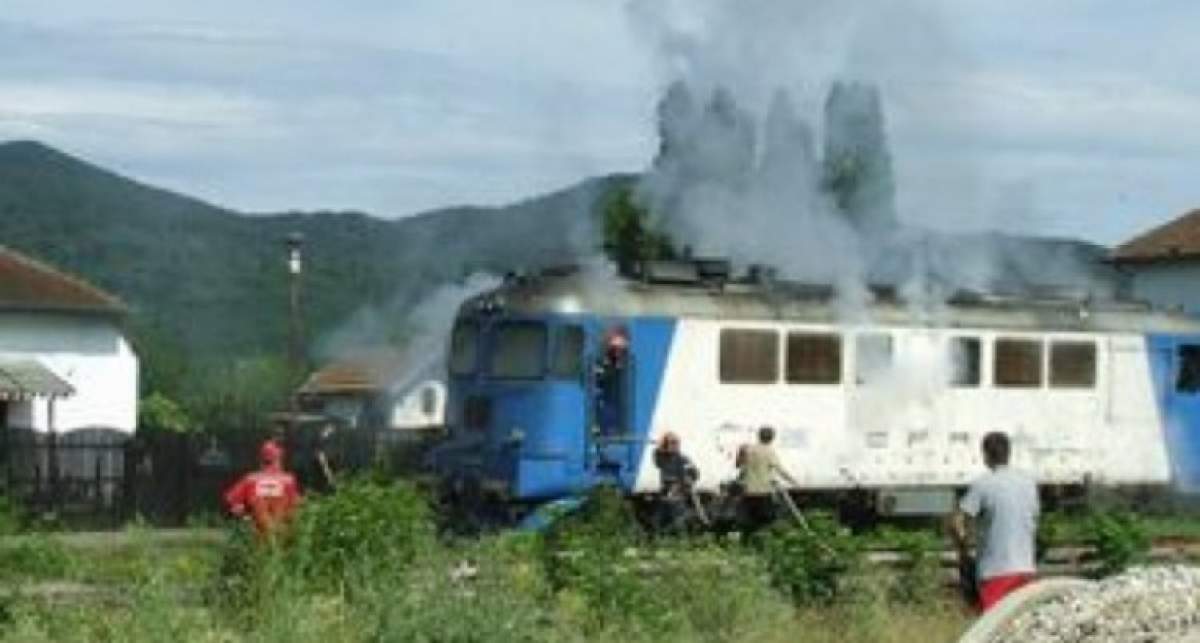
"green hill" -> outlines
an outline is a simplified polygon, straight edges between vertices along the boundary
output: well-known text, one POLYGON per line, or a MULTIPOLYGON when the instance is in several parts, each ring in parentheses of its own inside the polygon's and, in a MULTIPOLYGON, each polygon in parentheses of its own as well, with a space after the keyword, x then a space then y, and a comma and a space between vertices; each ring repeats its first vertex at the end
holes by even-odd
POLYGON ((131 306, 134 335, 160 353, 172 351, 192 363, 266 354, 282 356, 286 342, 287 277, 285 273, 283 239, 293 231, 305 235, 304 313, 310 347, 365 306, 392 311, 438 284, 477 270, 503 271, 561 263, 598 244, 595 229, 597 203, 608 190, 631 179, 622 175, 591 179, 561 191, 500 208, 453 208, 390 221, 358 212, 292 212, 270 215, 247 215, 133 181, 43 145, 24 141, 0 144, 0 242, 69 270, 122 297, 131 306))

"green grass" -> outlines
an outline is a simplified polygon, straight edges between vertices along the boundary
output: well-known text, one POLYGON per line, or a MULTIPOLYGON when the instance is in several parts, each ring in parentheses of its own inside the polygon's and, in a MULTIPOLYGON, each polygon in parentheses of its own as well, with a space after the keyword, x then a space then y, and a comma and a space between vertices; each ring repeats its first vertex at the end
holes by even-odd
POLYGON ((358 484, 337 495, 308 502, 289 544, 264 550, 239 531, 223 543, 207 537, 179 538, 136 527, 116 540, 33 536, 0 547, 11 552, 0 585, 23 593, 0 593, 0 641, 208 641, 301 642, 436 641, 440 642, 617 641, 783 642, 954 641, 973 618, 945 588, 923 585, 917 572, 868 570, 854 562, 860 548, 848 546, 853 536, 829 523, 828 537, 847 539, 836 560, 815 559, 806 538, 778 527, 760 542, 709 538, 651 539, 630 526, 617 503, 563 523, 546 536, 511 533, 448 542, 434 537, 423 499, 405 487, 358 484), (808 579, 819 571, 823 592, 796 591, 797 578, 808 579), (895 589, 904 583, 919 588, 920 599, 895 589))

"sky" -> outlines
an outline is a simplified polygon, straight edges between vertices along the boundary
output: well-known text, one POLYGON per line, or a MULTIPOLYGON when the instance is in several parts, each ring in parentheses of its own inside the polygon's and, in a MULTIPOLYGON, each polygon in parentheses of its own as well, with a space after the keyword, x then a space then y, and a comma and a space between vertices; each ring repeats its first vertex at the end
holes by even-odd
POLYGON ((818 121, 820 96, 834 77, 862 78, 882 86, 902 217, 943 227, 1032 232, 1115 243, 1200 205, 1200 47, 1192 29, 1200 20, 1200 4, 1190 0, 1055 0, 774 1, 770 0, 362 0, 336 3, 311 0, 168 2, 161 0, 0 0, 0 139, 35 139, 145 182, 248 212, 353 208, 391 218, 458 204, 496 205, 517 201, 597 174, 645 169, 656 149, 654 106, 664 87, 678 75, 700 75, 732 84, 752 107, 769 84, 787 84, 818 121))

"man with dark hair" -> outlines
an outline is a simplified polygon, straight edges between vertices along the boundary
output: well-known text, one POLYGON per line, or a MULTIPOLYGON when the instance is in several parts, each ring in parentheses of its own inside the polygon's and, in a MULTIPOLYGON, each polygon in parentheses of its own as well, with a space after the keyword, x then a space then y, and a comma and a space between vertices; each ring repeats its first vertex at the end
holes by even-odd
POLYGON ((961 501, 952 521, 952 535, 956 543, 961 561, 969 561, 967 521, 971 519, 975 524, 977 554, 974 567, 981 611, 987 611, 1005 596, 1033 580, 1036 572, 1034 553, 1037 518, 1040 510, 1036 484, 1030 476, 1009 466, 1011 447, 1008 436, 1000 432, 990 432, 983 438, 982 447, 984 461, 990 472, 974 481, 961 501))
POLYGON ((680 437, 672 432, 666 432, 654 452, 654 462, 659 471, 661 488, 658 517, 659 528, 665 531, 681 531, 687 512, 687 504, 693 492, 693 487, 699 476, 699 471, 688 457, 682 453, 680 437))
POLYGON ((736 464, 739 470, 739 480, 743 495, 742 499, 744 519, 750 531, 754 532, 771 523, 775 518, 774 487, 778 476, 794 486, 799 483, 783 468, 772 445, 775 435, 774 429, 769 426, 764 426, 758 430, 758 443, 743 445, 738 451, 736 464))

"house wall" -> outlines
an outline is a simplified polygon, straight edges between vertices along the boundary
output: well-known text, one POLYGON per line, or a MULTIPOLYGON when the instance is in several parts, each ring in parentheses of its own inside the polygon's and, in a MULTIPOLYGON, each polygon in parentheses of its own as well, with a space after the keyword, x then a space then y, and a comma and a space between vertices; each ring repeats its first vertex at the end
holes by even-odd
POLYGON ((1140 265, 1132 265, 1124 268, 1131 276, 1131 285, 1134 296, 1148 301, 1160 307, 1171 309, 1180 309, 1193 314, 1200 314, 1200 261, 1190 260, 1183 260, 1140 265))
MULTIPOLYGON (((137 357, 121 331, 113 321, 100 317, 60 314, 0 313, 0 359, 35 359, 76 389, 73 396, 55 401, 54 428, 61 432, 87 427, 105 427, 131 432, 136 428, 139 369, 137 357)), ((9 404, 8 424, 44 431, 49 428, 49 402, 42 397, 29 402, 9 404)))

